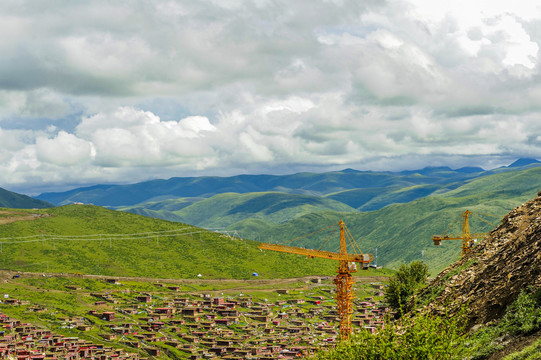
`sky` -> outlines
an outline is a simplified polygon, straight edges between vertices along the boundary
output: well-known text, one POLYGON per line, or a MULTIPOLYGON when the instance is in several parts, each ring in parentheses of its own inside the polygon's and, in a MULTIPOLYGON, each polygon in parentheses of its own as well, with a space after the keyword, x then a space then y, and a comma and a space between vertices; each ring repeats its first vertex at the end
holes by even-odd
POLYGON ((181 176, 256 174, 289 174, 304 171, 320 172, 344 169, 397 171, 435 166, 479 166, 487 169, 507 165, 521 157, 541 159, 541 7, 537 1, 335 0, 188 0, 182 1, 24 0, 0 1, 0 187, 30 195, 101 183, 128 183, 181 176))

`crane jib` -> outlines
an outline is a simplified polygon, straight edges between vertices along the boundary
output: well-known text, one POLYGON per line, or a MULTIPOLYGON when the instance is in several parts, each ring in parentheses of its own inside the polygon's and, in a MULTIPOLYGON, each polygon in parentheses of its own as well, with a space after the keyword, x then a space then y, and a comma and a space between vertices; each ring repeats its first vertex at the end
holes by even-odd
POLYGON ((261 249, 290 253, 304 255, 309 257, 313 257, 324 258, 333 260, 353 262, 362 263, 370 263, 373 259, 372 254, 343 254, 326 251, 312 249, 308 249, 296 247, 281 245, 261 243, 259 247, 261 249))

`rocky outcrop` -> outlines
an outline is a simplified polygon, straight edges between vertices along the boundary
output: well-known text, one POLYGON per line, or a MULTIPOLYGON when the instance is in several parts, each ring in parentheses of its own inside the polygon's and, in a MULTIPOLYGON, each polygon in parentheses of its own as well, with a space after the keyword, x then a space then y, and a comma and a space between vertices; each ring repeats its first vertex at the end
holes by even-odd
POLYGON ((506 307, 517 298, 521 290, 532 286, 541 287, 541 191, 534 199, 516 208, 504 217, 500 225, 484 240, 469 253, 441 272, 420 294, 416 301, 424 302, 429 312, 438 313, 457 314, 463 306, 468 317, 468 328, 500 318, 504 314, 506 307))

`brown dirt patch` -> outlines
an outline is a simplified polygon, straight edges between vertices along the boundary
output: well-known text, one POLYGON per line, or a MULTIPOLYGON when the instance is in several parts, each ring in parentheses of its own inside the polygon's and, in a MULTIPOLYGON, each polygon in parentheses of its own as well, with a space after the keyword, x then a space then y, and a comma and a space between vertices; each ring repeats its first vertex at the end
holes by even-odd
POLYGON ((0 225, 5 224, 21 221, 32 221, 39 218, 51 216, 48 214, 42 214, 22 212, 8 211, 4 210, 0 210, 0 225))

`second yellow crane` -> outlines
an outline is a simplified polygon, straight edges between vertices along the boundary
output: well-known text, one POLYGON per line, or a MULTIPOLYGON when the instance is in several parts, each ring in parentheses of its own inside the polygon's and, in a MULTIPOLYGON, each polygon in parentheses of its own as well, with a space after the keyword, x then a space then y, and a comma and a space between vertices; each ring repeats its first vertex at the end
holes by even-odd
MULTIPOLYGON (((441 235, 434 235, 430 238, 434 243, 434 245, 441 245, 441 241, 446 240, 462 240, 462 256, 468 253, 474 245, 475 239, 481 238, 485 238, 489 233, 470 233, 469 218, 472 212, 467 210, 462 213, 463 222, 462 220, 462 235, 449 235, 446 233, 450 230, 448 229, 441 235)), ((484 219, 478 218, 481 220, 493 226, 495 226, 484 219)))

